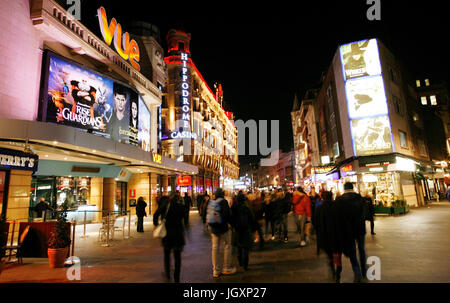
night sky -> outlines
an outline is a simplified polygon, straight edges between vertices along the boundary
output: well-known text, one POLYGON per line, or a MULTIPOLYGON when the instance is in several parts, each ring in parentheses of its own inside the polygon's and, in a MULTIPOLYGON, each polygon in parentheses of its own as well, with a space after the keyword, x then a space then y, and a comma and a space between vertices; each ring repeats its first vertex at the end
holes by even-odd
MULTIPOLYGON (((350 1, 316 1, 312 4, 305 1, 260 1, 242 6, 243 1, 219 1, 197 2, 193 5, 190 1, 141 1, 81 0, 81 22, 101 38, 95 9, 104 5, 109 20, 114 16, 127 32, 126 22, 130 20, 146 21, 160 27, 162 46, 167 50, 165 37, 169 29, 179 29, 192 34, 190 51, 195 64, 212 89, 215 82, 220 82, 223 86, 226 109, 234 112, 236 119, 280 120, 280 147, 286 151, 293 147, 290 113, 296 91, 302 98, 306 89, 317 85, 322 72, 326 71, 339 45, 368 38, 379 38, 415 77, 449 81, 448 31, 450 27, 447 8, 439 1, 393 1, 381 0, 381 21, 368 21, 365 13, 371 5, 366 4, 366 0, 350 1)), ((240 156, 240 163, 255 161, 258 157, 240 156)), ((65 0, 59 0, 63 7, 68 8, 65 0)))

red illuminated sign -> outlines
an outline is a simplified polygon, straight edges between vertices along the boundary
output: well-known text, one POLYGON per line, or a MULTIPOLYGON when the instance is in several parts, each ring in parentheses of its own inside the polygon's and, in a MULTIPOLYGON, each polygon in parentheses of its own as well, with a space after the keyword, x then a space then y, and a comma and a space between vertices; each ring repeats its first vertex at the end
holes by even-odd
POLYGON ((136 196, 136 189, 130 189, 130 198, 135 198, 136 196))
POLYGON ((177 177, 177 185, 180 186, 186 186, 191 185, 191 177, 189 176, 181 176, 177 177))
POLYGON ((345 172, 353 171, 353 169, 352 164, 350 164, 342 168, 342 171, 345 172))

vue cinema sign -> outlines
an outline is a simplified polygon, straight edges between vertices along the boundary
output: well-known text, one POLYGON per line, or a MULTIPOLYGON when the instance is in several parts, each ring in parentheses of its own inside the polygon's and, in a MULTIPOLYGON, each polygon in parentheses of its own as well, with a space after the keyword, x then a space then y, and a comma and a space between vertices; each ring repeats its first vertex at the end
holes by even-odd
POLYGON ((105 9, 101 6, 97 11, 98 18, 101 32, 104 40, 108 46, 111 44, 112 40, 114 40, 114 47, 118 54, 125 60, 130 61, 131 65, 137 70, 140 71, 139 59, 140 59, 138 43, 133 38, 130 42, 130 36, 128 32, 122 33, 122 29, 121 25, 117 22, 115 18, 112 18, 110 23, 108 26, 108 22, 105 9))

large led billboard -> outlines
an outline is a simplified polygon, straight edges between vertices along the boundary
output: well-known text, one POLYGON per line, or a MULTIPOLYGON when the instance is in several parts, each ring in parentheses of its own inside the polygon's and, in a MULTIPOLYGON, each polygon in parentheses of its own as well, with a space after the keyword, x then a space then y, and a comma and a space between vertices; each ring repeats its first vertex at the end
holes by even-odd
POLYGON ((355 119, 365 117, 383 115, 388 114, 388 110, 385 91, 384 88, 383 79, 381 75, 359 78, 346 81, 345 86, 349 115, 350 119, 355 119))
POLYGON ((355 152, 357 156, 362 156, 389 153, 393 152, 393 149, 391 137, 391 130, 389 118, 386 114, 383 116, 365 118, 351 121, 351 128, 355 152))
POLYGON ((381 68, 376 38, 375 39, 366 40, 343 45, 340 48, 341 59, 343 66, 344 76, 344 80, 353 78, 381 74, 381 68))
POLYGON ((74 63, 69 62, 60 57, 49 52, 47 56, 47 62, 44 79, 43 99, 41 120, 45 121, 70 126, 123 143, 139 146, 145 150, 150 152, 150 113, 140 95, 132 88, 103 76, 98 73, 90 71, 74 63))

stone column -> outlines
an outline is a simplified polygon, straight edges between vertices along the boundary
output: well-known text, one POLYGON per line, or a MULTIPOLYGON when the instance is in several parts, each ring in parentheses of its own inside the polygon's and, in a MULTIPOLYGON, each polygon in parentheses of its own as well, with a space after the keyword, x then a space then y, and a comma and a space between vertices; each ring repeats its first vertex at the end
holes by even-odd
POLYGON ((11 170, 9 178, 8 197, 7 203, 6 216, 7 220, 15 220, 21 222, 28 222, 29 213, 30 197, 31 178, 32 171, 16 170, 11 170))
MULTIPOLYGON (((90 181, 90 197, 89 204, 92 205, 96 205, 96 210, 103 210, 103 178, 101 177, 92 177, 90 181)), ((102 217, 100 212, 94 214, 94 221, 96 222, 100 222, 102 217)))
POLYGON ((165 175, 163 176, 161 176, 161 186, 163 190, 162 194, 167 194, 169 183, 169 177, 165 175))
POLYGON ((114 209, 115 200, 116 186, 116 182, 115 178, 104 178, 103 181, 103 210, 113 211, 114 209))
MULTIPOLYGON (((130 199, 136 199, 136 202, 139 197, 143 197, 147 205, 146 212, 149 213, 151 203, 150 202, 150 182, 149 178, 148 173, 141 173, 137 174, 133 174, 128 183, 127 188, 127 204, 130 199), (130 190, 135 190, 137 196, 133 197, 130 197, 130 190)), ((128 209, 131 210, 131 215, 136 215, 136 207, 132 207, 128 209)))

